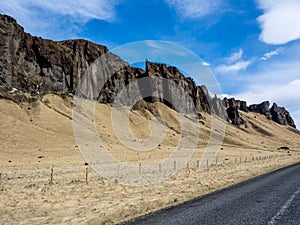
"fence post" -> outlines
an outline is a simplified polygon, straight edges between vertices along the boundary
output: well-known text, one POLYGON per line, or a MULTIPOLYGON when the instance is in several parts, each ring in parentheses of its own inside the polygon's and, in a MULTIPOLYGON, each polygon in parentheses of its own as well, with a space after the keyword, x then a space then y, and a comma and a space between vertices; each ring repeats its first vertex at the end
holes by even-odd
POLYGON ((159 164, 159 173, 163 172, 161 170, 161 164, 159 164))
POLYGON ((139 174, 141 174, 141 163, 139 163, 139 174))
POLYGON ((88 167, 86 167, 86 169, 85 173, 86 171, 85 176, 85 180, 87 184, 88 182, 88 167))
POLYGON ((2 183, 2 173, 0 173, 0 186, 2 183))
POLYGON ((174 170, 176 170, 176 161, 174 161, 174 170))
POLYGON ((187 169, 189 174, 190 174, 189 161, 187 164, 187 169))
POLYGON ((53 184, 54 168, 54 165, 51 169, 50 182, 50 184, 53 184))
POLYGON ((197 170, 199 167, 199 160, 197 160, 197 170))

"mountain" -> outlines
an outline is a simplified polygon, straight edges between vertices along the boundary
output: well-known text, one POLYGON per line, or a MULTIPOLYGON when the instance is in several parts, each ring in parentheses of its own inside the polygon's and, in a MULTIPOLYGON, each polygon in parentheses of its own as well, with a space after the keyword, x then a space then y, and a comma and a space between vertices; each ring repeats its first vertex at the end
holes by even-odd
MULTIPOLYGON (((14 18, 6 15, 0 15, 0 97, 10 99, 16 102, 35 101, 42 95, 51 93, 64 94, 74 94, 77 90, 78 85, 81 79, 85 76, 85 72, 89 66, 95 62, 99 57, 104 57, 105 63, 100 64, 104 75, 107 76, 106 71, 115 71, 106 82, 104 86, 101 90, 97 90, 97 84, 103 77, 93 77, 91 84, 92 96, 101 103, 108 103, 110 104, 114 102, 114 94, 119 92, 128 84, 134 81, 138 81, 145 77, 149 78, 150 82, 146 84, 150 93, 155 92, 159 93, 157 97, 148 97, 134 105, 134 107, 147 107, 147 102, 161 102, 174 109, 175 107, 167 99, 172 99, 177 98, 181 101, 186 103, 183 109, 179 109, 185 112, 196 111, 201 117, 201 112, 215 114, 231 123, 235 125, 240 125, 245 123, 245 118, 241 115, 240 111, 249 112, 249 111, 261 114, 281 125, 286 125, 296 128, 294 121, 287 110, 283 107, 278 106, 275 102, 270 109, 270 103, 266 101, 262 103, 248 106, 246 102, 233 99, 222 99, 210 96, 207 89, 204 85, 198 87, 193 80, 184 76, 176 67, 169 66, 152 62, 146 61, 146 70, 132 67, 126 62, 116 55, 110 52, 107 47, 84 40, 69 40, 56 42, 33 36, 25 32, 23 27, 20 26, 14 18), (188 96, 182 95, 167 83, 157 81, 155 77, 165 78, 174 82, 180 86, 188 96)), ((137 92, 145 94, 142 87, 137 92)))

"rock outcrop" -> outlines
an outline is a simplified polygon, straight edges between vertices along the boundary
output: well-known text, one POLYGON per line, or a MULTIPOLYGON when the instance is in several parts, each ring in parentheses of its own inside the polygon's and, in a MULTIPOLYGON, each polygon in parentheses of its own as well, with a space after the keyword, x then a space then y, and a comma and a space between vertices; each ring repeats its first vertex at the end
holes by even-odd
POLYGON ((150 101, 160 101, 173 108, 183 112, 204 111, 209 113, 211 112, 210 101, 211 100, 207 90, 205 86, 197 86, 194 81, 190 78, 186 78, 176 67, 170 66, 168 67, 164 64, 159 64, 146 61, 146 71, 142 77, 160 77, 164 78, 161 83, 152 83, 152 91, 158 93, 159 97, 158 99, 152 97, 150 101), (183 105, 179 103, 184 103, 185 109, 180 109, 183 105), (174 103, 178 103, 177 105, 174 105, 174 103))
POLYGON ((0 60, 1 64, 0 71, 0 91, 10 91, 14 88, 25 93, 34 94, 41 94, 51 92, 61 93, 70 92, 74 92, 79 80, 86 70, 89 65, 102 55, 107 53, 107 57, 111 57, 110 63, 118 61, 124 63, 121 59, 109 52, 105 46, 98 45, 84 40, 73 40, 58 42, 43 39, 38 37, 34 37, 24 31, 24 29, 11 17, 4 15, 0 15, 0 60))
MULTIPOLYGON (((247 107, 247 102, 233 99, 222 99, 210 96, 206 86, 197 86, 193 79, 185 77, 176 67, 146 61, 146 70, 132 67, 116 55, 108 51, 107 47, 84 40, 69 40, 56 42, 32 36, 26 32, 13 18, 5 15, 0 15, 0 97, 14 98, 15 101, 32 101, 32 97, 47 93, 77 93, 83 97, 88 97, 103 103, 114 103, 116 94, 123 90, 124 103, 133 96, 129 89, 135 81, 139 85, 133 90, 137 96, 143 96, 142 102, 155 102, 159 101, 178 111, 185 113, 193 112, 197 113, 202 112, 213 113, 235 125, 244 124, 239 111, 260 113, 280 124, 296 127, 290 115, 283 107, 278 107, 275 103, 270 110, 268 101, 247 107), (93 73, 95 63, 97 72, 93 73), (85 74, 91 71, 91 77, 85 74)), ((143 103, 134 104, 134 108, 145 107, 143 103)))
POLYGON ((271 108, 270 111, 272 116, 272 120, 282 125, 288 125, 293 127, 296 128, 294 121, 287 110, 283 107, 278 107, 276 103, 274 103, 271 108))
POLYGON ((272 116, 270 110, 270 105, 269 101, 265 101, 259 104, 256 104, 250 105, 248 109, 249 109, 249 111, 262 114, 266 116, 267 118, 271 120, 272 118, 272 116))
POLYGON ((287 125, 296 128, 294 121, 287 110, 283 107, 279 107, 276 103, 273 103, 272 107, 270 109, 270 105, 269 101, 265 101, 259 104, 255 104, 251 105, 248 107, 249 111, 259 113, 265 115, 266 117, 267 118, 276 122, 282 125, 287 125))
POLYGON ((248 110, 247 106, 245 101, 235 100, 234 98, 230 98, 230 99, 225 98, 224 100, 226 108, 227 108, 228 119, 229 121, 230 122, 235 125, 240 125, 244 123, 243 119, 240 117, 239 110, 247 112, 248 110))

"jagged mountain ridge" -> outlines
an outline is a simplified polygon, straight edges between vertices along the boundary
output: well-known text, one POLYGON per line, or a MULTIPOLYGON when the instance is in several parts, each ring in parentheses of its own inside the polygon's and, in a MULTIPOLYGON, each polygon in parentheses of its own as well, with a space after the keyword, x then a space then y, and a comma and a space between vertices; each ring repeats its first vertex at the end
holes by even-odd
MULTIPOLYGON (((184 76, 177 68, 147 61, 145 71, 141 69, 132 67, 116 55, 108 51, 107 47, 84 40, 69 40, 56 42, 32 36, 24 31, 24 28, 20 26, 14 18, 6 15, 0 15, 0 64, 0 96, 13 99, 16 101, 34 101, 33 96, 50 93, 74 93, 81 78, 83 77, 86 70, 98 57, 104 56, 107 63, 103 65, 102 71, 108 71, 112 68, 119 68, 106 83, 103 89, 99 90, 94 90, 93 96, 97 96, 98 101, 104 103, 114 103, 113 95, 121 90, 129 83, 144 77, 161 77, 170 79, 183 88, 193 101, 191 102, 183 95, 179 93, 173 93, 173 89, 165 84, 155 82, 155 78, 149 85, 151 90, 160 93, 158 98, 147 98, 146 100, 151 102, 160 101, 169 104, 165 102, 166 96, 172 96, 178 98, 183 102, 186 102, 185 110, 190 111, 196 109, 197 112, 203 112, 214 113, 222 117, 233 124, 238 125, 243 124, 244 121, 238 111, 250 111, 262 114, 280 124, 296 127, 294 122, 288 111, 274 103, 271 109, 268 101, 258 104, 252 105, 248 107, 246 102, 233 99, 221 99, 216 96, 212 98, 209 94, 205 86, 197 86, 193 80, 184 76)), ((94 83, 97 83, 101 77, 93 77, 94 83)))

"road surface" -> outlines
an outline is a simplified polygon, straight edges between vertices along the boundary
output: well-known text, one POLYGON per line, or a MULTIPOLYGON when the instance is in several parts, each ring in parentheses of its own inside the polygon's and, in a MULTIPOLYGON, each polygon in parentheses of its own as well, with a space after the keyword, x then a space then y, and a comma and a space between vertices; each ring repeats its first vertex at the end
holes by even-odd
POLYGON ((241 225, 245 224, 250 225, 257 225, 261 224, 268 225, 300 225, 300 164, 282 169, 269 174, 252 179, 248 181, 223 190, 214 194, 209 195, 172 208, 161 211, 137 220, 125 223, 125 224, 136 225, 189 225, 193 224, 214 225, 241 225))

